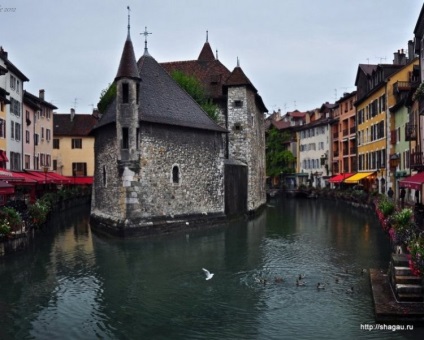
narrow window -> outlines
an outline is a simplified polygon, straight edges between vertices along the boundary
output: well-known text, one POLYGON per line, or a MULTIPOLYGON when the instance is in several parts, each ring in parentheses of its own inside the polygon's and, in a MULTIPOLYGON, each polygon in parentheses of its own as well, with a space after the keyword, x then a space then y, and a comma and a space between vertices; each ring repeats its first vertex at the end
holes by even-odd
POLYGON ((139 89, 140 87, 138 83, 136 86, 136 104, 139 104, 139 89))
POLYGON ((241 108, 243 105, 243 101, 241 100, 235 100, 234 103, 234 107, 241 108))
POLYGON ((60 149, 60 143, 59 139, 55 138, 53 140, 53 149, 60 149))
POLYGON ((102 175, 103 179, 103 184, 105 188, 107 185, 107 180, 106 171, 106 167, 104 164, 103 169, 103 175, 102 173, 103 177, 102 175))
POLYGON ((129 143, 128 128, 124 127, 123 129, 122 127, 122 148, 124 149, 128 149, 129 147, 129 143))
POLYGON ((174 166, 172 170, 172 179, 174 184, 178 184, 179 182, 179 170, 178 166, 174 166))
POLYGON ((138 127, 136 130, 136 149, 139 150, 139 134, 140 132, 138 127))
POLYGON ((129 87, 128 83, 123 83, 122 86, 122 102, 124 103, 128 103, 129 101, 129 87))

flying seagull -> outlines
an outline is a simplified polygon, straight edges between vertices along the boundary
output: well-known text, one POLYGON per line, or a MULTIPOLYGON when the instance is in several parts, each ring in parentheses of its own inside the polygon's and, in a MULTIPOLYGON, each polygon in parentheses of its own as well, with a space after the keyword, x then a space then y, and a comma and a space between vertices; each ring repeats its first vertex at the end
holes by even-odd
POLYGON ((206 280, 208 280, 213 279, 211 278, 215 275, 214 274, 209 272, 207 269, 203 268, 201 269, 205 272, 206 276, 206 280))

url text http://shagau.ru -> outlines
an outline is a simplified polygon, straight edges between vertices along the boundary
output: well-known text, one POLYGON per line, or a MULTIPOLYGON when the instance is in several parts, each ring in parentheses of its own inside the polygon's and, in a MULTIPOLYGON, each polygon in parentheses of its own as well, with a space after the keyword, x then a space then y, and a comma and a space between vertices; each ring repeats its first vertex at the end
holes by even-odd
POLYGON ((395 331, 405 331, 412 330, 414 329, 414 325, 410 325, 390 324, 361 324, 360 327, 361 330, 369 330, 367 331, 379 330, 384 331, 382 330, 395 331))

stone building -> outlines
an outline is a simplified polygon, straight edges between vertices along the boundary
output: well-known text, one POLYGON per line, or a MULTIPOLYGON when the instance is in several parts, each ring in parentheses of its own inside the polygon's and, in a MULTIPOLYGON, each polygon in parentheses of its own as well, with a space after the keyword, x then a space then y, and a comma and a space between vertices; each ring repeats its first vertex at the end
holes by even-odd
POLYGON ((171 228, 196 224, 204 220, 224 218, 224 152, 223 135, 228 131, 215 123, 186 92, 182 90, 148 52, 146 47, 142 57, 136 61, 128 27, 128 36, 125 43, 115 81, 117 92, 116 97, 106 110, 92 131, 95 138, 95 165, 91 217, 92 228, 123 236, 134 233, 152 233, 171 228))
MULTIPOLYGON (((267 111, 262 99, 257 90, 245 74, 237 61, 237 66, 230 72, 213 53, 207 38, 196 60, 192 60, 168 62, 160 64, 171 74, 175 71, 179 71, 187 75, 195 77, 202 85, 208 98, 218 105, 219 111, 218 123, 229 132, 224 139, 227 163, 236 164, 246 167, 247 179, 247 205, 245 209, 249 212, 254 212, 266 202, 265 181, 266 174, 265 153, 265 137, 264 116, 267 111)), ((231 208, 227 206, 226 213, 231 214, 231 208)), ((241 201, 239 207, 233 209, 238 210, 243 209, 241 201)), ((240 191, 237 196, 243 196, 240 191)))

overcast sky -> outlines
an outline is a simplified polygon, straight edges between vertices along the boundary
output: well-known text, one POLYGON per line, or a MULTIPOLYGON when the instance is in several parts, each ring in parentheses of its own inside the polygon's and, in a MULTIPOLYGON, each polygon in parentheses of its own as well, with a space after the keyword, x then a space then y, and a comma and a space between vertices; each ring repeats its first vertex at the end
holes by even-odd
POLYGON ((143 54, 144 38, 141 34, 146 26, 151 35, 147 38, 149 53, 159 62, 197 59, 209 30, 209 42, 214 52, 218 50, 219 59, 231 71, 236 65, 238 56, 242 68, 261 95, 270 113, 280 108, 284 112, 296 109, 303 111, 319 107, 326 101, 333 102, 345 92, 353 92, 358 63, 392 63, 394 51, 407 48, 407 41, 413 39, 413 33, 423 2, 416 0, 163 0, 106 0, 71 1, 67 0, 0 0, 0 44, 9 54, 9 59, 31 80, 24 85, 28 91, 38 96, 38 89, 46 89, 46 99, 58 107, 58 112, 65 113, 75 106, 77 113, 90 113, 99 100, 100 93, 115 77, 127 31, 127 4, 131 9, 131 35, 137 59, 143 54), (15 8, 13 12, 6 12, 6 8, 15 8))

